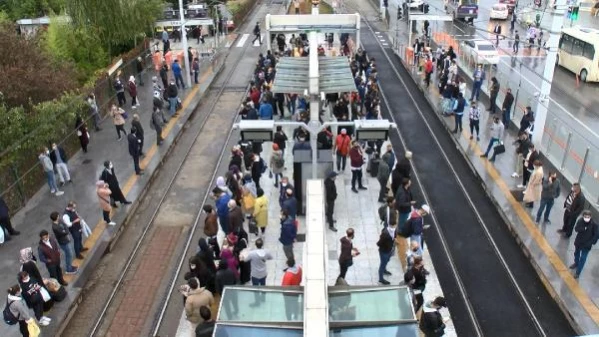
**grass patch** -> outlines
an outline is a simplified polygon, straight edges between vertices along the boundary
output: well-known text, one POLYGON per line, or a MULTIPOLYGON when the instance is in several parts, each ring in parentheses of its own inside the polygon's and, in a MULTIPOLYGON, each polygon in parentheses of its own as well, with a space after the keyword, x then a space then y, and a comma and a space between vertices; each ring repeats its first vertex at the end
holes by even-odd
MULTIPOLYGON (((312 4, 310 0, 300 0, 300 14, 311 14, 312 8, 312 4)), ((319 13, 322 14, 333 14, 334 12, 332 7, 328 4, 321 0, 319 6, 319 13)), ((294 3, 292 3, 289 8, 288 14, 295 14, 295 8, 293 4, 294 3)))

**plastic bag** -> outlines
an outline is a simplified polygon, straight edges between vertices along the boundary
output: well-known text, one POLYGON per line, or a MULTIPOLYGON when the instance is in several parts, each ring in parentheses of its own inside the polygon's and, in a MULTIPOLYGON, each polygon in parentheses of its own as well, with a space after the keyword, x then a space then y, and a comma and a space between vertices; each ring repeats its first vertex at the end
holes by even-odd
POLYGON ((92 232, 90 228, 86 222, 82 219, 81 223, 82 227, 82 229, 84 237, 88 238, 91 234, 92 232))
POLYGON ((28 332, 30 337, 38 337, 40 334, 40 329, 35 320, 32 319, 28 321, 27 326, 28 332))
POLYGON ((4 230, 3 228, 0 228, 0 244, 4 243, 5 239, 5 235, 4 230))

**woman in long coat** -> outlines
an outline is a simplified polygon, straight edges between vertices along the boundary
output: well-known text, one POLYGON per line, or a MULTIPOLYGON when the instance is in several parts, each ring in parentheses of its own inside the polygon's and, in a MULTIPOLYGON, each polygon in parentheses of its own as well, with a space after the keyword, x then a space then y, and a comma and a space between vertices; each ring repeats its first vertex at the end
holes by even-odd
POLYGON ((542 182, 544 174, 541 160, 535 160, 533 164, 534 169, 528 183, 525 191, 523 200, 526 204, 526 207, 531 208, 534 206, 534 201, 540 201, 542 192, 542 182))
POLYGON ((109 225, 116 225, 110 218, 110 214, 112 207, 110 202, 110 198, 111 192, 107 184, 103 181, 97 181, 96 184, 96 190, 100 206, 102 210, 103 216, 104 221, 109 225))
POLYGON ((84 153, 87 153, 87 147, 89 143, 89 134, 85 123, 79 114, 76 119, 76 125, 77 135, 79 139, 81 147, 84 153))
POLYGON ((257 197, 254 204, 253 216, 256 222, 258 228, 260 229, 261 235, 263 235, 266 227, 268 223, 268 200, 264 194, 264 192, 261 188, 257 188, 257 197))

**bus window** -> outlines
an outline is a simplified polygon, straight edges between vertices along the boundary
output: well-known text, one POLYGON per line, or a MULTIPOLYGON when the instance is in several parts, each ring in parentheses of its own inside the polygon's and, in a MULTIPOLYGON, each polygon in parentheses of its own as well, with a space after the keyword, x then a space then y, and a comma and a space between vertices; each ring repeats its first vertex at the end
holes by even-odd
POLYGON ((595 52, 594 47, 592 44, 586 43, 584 47, 583 53, 582 55, 588 59, 591 60, 595 59, 594 58, 594 54, 595 52))
POLYGON ((562 40, 560 44, 560 49, 567 53, 571 53, 572 52, 573 44, 573 39, 571 36, 564 34, 562 36, 562 40))
POLYGON ((583 50, 585 42, 582 41, 577 39, 574 39, 573 44, 573 46, 571 54, 575 56, 582 55, 583 50))

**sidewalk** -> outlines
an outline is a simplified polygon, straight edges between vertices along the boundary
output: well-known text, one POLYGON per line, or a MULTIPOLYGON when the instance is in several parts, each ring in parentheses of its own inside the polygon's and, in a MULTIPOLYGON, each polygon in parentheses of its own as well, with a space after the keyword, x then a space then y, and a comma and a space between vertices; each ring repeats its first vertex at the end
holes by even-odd
MULTIPOLYGON (((485 86, 482 102, 478 101, 481 112, 480 141, 470 140, 467 111, 463 119, 464 131, 454 139, 473 169, 487 188, 487 192, 503 215, 505 220, 511 227, 526 254, 530 256, 533 264, 545 285, 561 307, 569 312, 574 325, 579 327, 580 331, 590 334, 599 332, 599 310, 596 305, 599 301, 599 291, 596 286, 595 276, 599 270, 599 250, 596 246, 591 252, 585 268, 579 280, 575 280, 568 267, 573 260, 574 236, 569 240, 564 239, 555 231, 562 226, 563 204, 569 190, 569 183, 562 178, 562 195, 556 199, 550 218, 551 224, 535 225, 534 220, 539 204, 535 202, 535 209, 529 210, 514 198, 522 191, 515 187, 522 182, 521 178, 515 179, 511 177, 516 164, 515 148, 512 144, 516 139, 518 127, 511 125, 504 137, 507 153, 498 156, 494 164, 479 157, 486 149, 489 139, 489 128, 492 121, 492 115, 485 111, 488 106, 488 92, 485 86)), ((440 97, 437 87, 436 73, 432 76, 434 80, 429 89, 425 88, 422 74, 417 73, 417 67, 406 66, 411 72, 414 80, 424 93, 431 106, 439 112, 440 118, 444 121, 449 133, 454 127, 454 117, 440 117, 440 97)), ((555 170, 545 159, 545 173, 555 170)), ((501 94, 496 103, 504 102, 501 94)), ((461 71, 470 81, 469 74, 461 71)), ((469 97, 471 91, 467 90, 466 96, 469 97)), ((517 122, 515 118, 511 120, 517 122)))
MULTIPOLYGON (((129 133, 133 113, 139 114, 141 124, 144 129, 144 151, 146 155, 140 162, 140 167, 146 171, 144 176, 135 176, 126 138, 119 142, 111 118, 103 119, 100 132, 93 132, 90 125, 90 142, 87 153, 78 152, 69 158, 69 169, 74 183, 63 186, 65 194, 59 197, 51 195, 46 184, 12 219, 13 226, 22 233, 1 246, 0 250, 5 257, 4 262, 0 267, 0 285, 5 289, 16 283, 16 276, 20 267, 18 260, 19 250, 25 247, 32 247, 36 256, 40 230, 45 229, 51 232, 49 214, 53 211, 63 212, 68 201, 73 200, 77 202, 77 211, 92 229, 92 233, 83 243, 90 250, 83 253, 85 260, 74 260, 73 264, 81 267, 77 275, 65 275, 65 280, 70 283, 67 288, 68 296, 63 302, 57 303, 47 316, 53 319, 51 325, 42 328, 43 334, 49 336, 56 335, 70 311, 74 307, 88 278, 101 258, 110 248, 130 216, 134 214, 139 202, 150 184, 154 172, 158 169, 201 99, 222 67, 225 54, 219 53, 212 62, 208 61, 201 67, 200 84, 190 88, 178 91, 184 105, 179 117, 174 117, 164 126, 162 134, 165 140, 159 148, 156 144, 156 132, 150 128, 150 122, 152 107, 152 78, 155 74, 151 68, 144 73, 144 86, 138 85, 138 99, 141 105, 136 109, 130 109, 131 97, 126 93, 127 104, 123 107, 129 114, 125 128, 129 133), (123 193, 133 204, 127 206, 121 205, 113 210, 112 219, 118 224, 108 228, 102 217, 95 191, 95 184, 103 169, 103 164, 107 159, 112 162, 123 193)), ((19 336, 18 328, 12 327, 2 324, 0 328, 0 336, 6 337, 19 336)), ((41 262, 37 264, 43 277, 48 275, 46 268, 41 262)))

